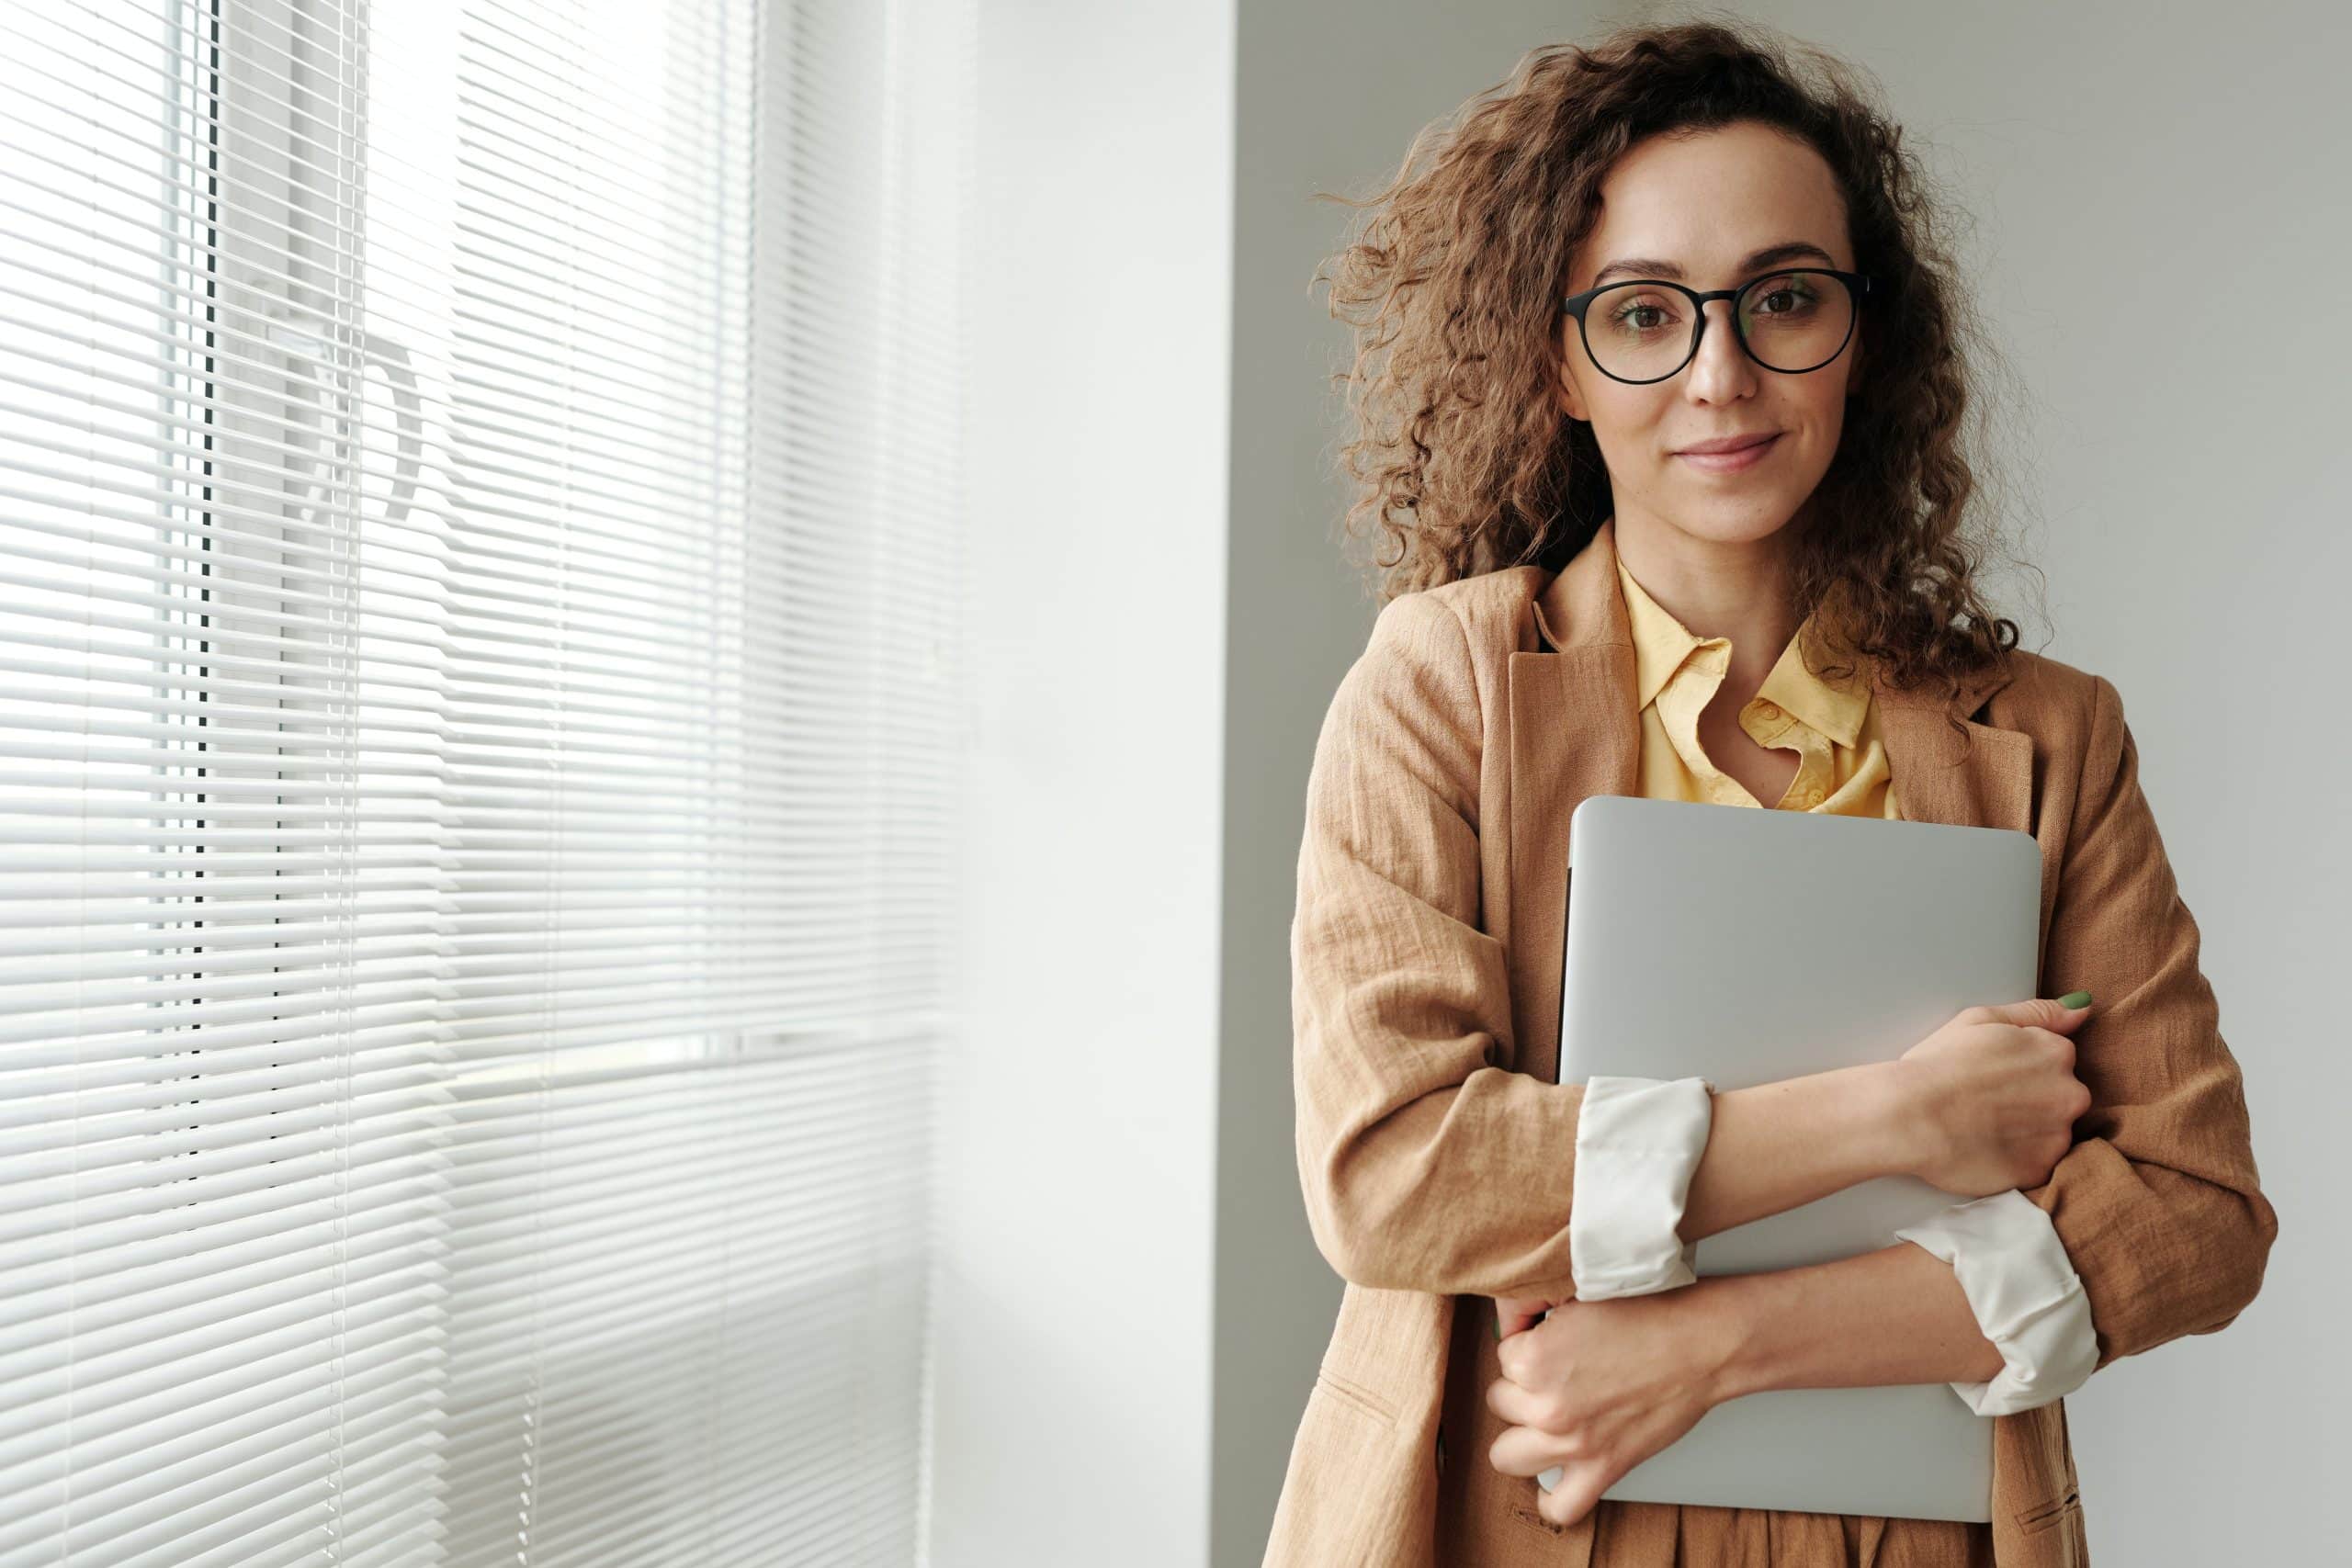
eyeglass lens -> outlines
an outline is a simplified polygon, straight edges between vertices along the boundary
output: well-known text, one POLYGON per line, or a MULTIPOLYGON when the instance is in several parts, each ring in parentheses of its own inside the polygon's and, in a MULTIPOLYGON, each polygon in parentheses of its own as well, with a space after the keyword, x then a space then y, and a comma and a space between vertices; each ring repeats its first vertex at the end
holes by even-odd
MULTIPOLYGON (((1835 355, 1847 339, 1853 318, 1853 299, 1842 280, 1827 273, 1795 270, 1761 277, 1736 303, 1741 332, 1757 359, 1774 369, 1794 372, 1815 368, 1835 355)), ((1610 375, 1634 381, 1661 378, 1675 372, 1691 355, 1699 321, 1689 297, 1645 282, 1634 282, 1608 290, 1589 302, 1584 322, 1586 344, 1597 365, 1610 375)))

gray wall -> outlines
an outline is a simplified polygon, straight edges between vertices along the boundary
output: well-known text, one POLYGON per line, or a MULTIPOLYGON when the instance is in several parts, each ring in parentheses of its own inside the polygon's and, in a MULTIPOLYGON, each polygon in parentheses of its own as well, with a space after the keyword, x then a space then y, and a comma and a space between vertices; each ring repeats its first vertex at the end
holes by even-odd
MULTIPOLYGON (((2011 449, 2022 547, 2047 577, 2004 586, 2028 647, 2110 678, 2121 693, 2182 897, 2198 917, 2227 1041, 2245 1067, 2257 1156, 2283 1227, 2261 1298, 2223 1335, 2188 1337, 2109 1369, 2067 1402, 2091 1540, 2102 1562, 2157 1564, 2303 1560, 2323 1485, 2347 1468, 2343 1422, 2322 1414, 2348 1387, 2343 1336, 2321 1328, 2346 1282, 2335 1248, 2344 1181, 2329 1153, 2351 1086, 2337 996, 2352 863, 2340 626, 2352 472, 2342 374, 2352 320, 2334 272, 2352 245, 2342 160, 2348 128, 2338 73, 2352 35, 2342 10, 2320 4, 2204 8, 2005 1, 1958 7, 1850 3, 1737 6, 1874 71, 1912 140, 1929 145, 1962 213, 1991 321, 2028 394, 2011 449)), ((1330 532, 1345 496, 1329 472, 1340 407, 1325 383, 1346 343, 1307 280, 1350 216, 1310 192, 1357 189, 1393 172, 1417 129, 1504 74, 1522 50, 1658 8, 1242 0, 1238 28, 1218 1117, 1212 1562, 1231 1568, 1258 1562, 1291 1440, 1340 1293, 1305 1227, 1291 1141, 1287 940, 1304 780, 1325 704, 1367 633, 1373 607, 1340 565, 1330 532)))

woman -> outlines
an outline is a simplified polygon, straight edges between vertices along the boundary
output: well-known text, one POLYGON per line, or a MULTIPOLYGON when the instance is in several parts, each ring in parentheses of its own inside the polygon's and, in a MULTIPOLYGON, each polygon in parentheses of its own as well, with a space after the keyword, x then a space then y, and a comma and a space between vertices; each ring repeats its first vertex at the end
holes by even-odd
POLYGON ((1268 1564, 2075 1564, 2088 1557, 2061 1395, 2117 1358, 2229 1324, 2257 1292, 2278 1221, 2258 1185, 2242 1088, 2136 769, 2136 750, 2112 683, 2028 651, 1977 595, 1962 297, 1895 130, 1837 62, 1738 26, 1631 30, 1593 48, 1539 50, 1387 191, 1340 264, 1334 307, 1360 308, 1358 504, 1397 546, 1370 644, 1332 700, 1310 779, 1293 942, 1298 1157, 1315 1240, 1349 1284, 1294 1448, 1268 1564), (1713 1096, 1701 1079, 1555 1083, 1567 820, 1596 792, 2028 830, 2042 850, 2041 975, 2071 994, 1967 1010, 1894 1061, 1713 1096), (1620 1502, 1599 1495, 1723 1400, 1770 1388, 1944 1382, 1995 1426, 1989 1523, 1620 1502), (1883 1250, 1809 1269, 1694 1280, 1682 1244, 1883 1174, 1917 1174, 1962 1201, 1883 1250))

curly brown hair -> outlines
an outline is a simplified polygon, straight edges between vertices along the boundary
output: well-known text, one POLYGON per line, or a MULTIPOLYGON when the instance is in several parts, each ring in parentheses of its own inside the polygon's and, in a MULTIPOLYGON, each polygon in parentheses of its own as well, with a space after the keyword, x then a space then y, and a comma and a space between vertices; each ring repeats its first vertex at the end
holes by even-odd
POLYGON ((1804 532, 1792 542, 1791 583, 1800 618, 1820 605, 1849 648, 1883 660, 1892 684, 1957 686, 1962 674, 2006 663, 2018 629, 1979 598, 1977 571, 2001 534, 1980 498, 1980 468, 1998 479, 1984 426, 1991 383, 1980 366, 1999 364, 1941 239, 1928 179, 1862 73, 1830 54, 1733 17, 1623 28, 1590 45, 1551 44, 1529 51, 1506 78, 1417 137, 1396 179, 1363 200, 1317 194, 1369 211, 1314 280, 1331 283, 1330 313, 1355 327, 1353 365, 1341 374, 1356 437, 1339 450, 1360 491, 1340 528, 1351 539, 1369 518, 1397 547, 1365 568, 1379 599, 1529 562, 1555 571, 1587 544, 1612 509, 1611 481, 1590 426, 1568 418, 1555 397, 1570 253, 1597 223, 1600 185, 1614 162, 1645 138, 1758 120, 1802 138, 1826 160, 1845 200, 1857 270, 1885 280, 1860 324, 1866 350, 1838 449, 1810 501, 1804 532))

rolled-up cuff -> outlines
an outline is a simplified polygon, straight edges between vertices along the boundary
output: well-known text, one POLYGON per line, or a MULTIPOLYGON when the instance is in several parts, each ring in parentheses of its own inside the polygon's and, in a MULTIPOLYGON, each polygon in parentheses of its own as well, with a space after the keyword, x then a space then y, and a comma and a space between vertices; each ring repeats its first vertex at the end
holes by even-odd
POLYGON ((1577 1301, 1590 1301, 1648 1293, 1693 1283, 1696 1276, 1678 1233, 1691 1179, 1707 1144, 1712 1123, 1712 1082, 1697 1076, 1673 1080, 1600 1076, 1588 1079, 1578 1115, 1570 1219, 1570 1257, 1577 1301))
POLYGON ((2086 1296, 2048 1213, 2015 1189, 1952 1206, 1923 1223, 1894 1233, 1951 1264, 1984 1336, 1999 1348, 2007 1366, 1991 1382, 1951 1382, 1953 1391, 1976 1415, 1991 1416, 2031 1409, 2061 1398, 2087 1381, 2098 1361, 2098 1346, 2086 1296))

